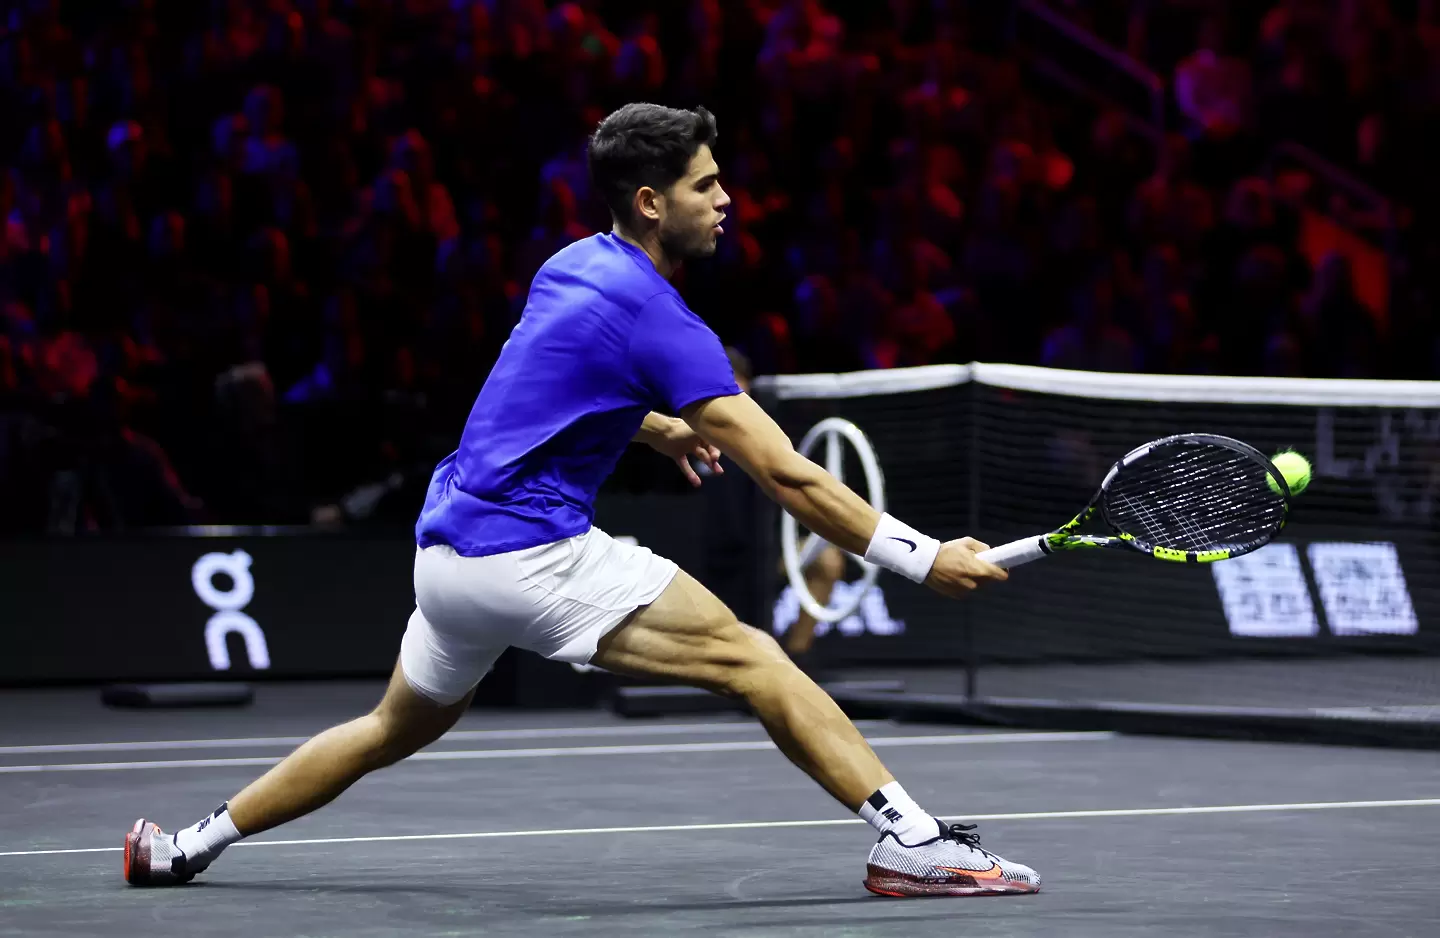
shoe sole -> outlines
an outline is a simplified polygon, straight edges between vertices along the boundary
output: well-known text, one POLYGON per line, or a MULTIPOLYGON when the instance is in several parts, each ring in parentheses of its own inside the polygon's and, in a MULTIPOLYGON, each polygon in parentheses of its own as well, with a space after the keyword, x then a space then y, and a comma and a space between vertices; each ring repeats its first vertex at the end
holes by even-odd
POLYGON ((863 884, 867 890, 878 895, 903 898, 946 897, 969 897, 1019 895, 1037 893, 1041 886, 1009 881, 999 881, 983 884, 976 882, 968 883, 927 881, 900 875, 877 876, 872 874, 866 878, 863 884))
POLYGON ((132 869, 138 874, 141 849, 141 840, 147 823, 144 818, 136 820, 131 831, 126 834, 124 845, 124 877, 127 883, 134 885, 143 885, 143 883, 132 877, 132 869))

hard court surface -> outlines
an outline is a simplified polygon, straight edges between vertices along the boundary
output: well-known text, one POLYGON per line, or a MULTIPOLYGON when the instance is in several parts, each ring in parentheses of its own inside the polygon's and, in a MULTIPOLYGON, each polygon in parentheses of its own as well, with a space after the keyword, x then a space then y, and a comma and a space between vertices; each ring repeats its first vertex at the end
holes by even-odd
POLYGON ((241 711, 131 712, 105 710, 91 691, 0 692, 0 935, 356 936, 563 935, 1088 936, 1434 936, 1440 923, 1440 753, 862 723, 884 760, 923 806, 948 818, 979 820, 986 847, 1039 868, 1046 882, 1039 895, 1013 898, 894 900, 869 895, 860 885, 873 834, 786 763, 753 722, 737 717, 624 721, 600 712, 518 713, 472 710, 454 733, 414 760, 372 776, 317 814, 233 848, 190 886, 158 890, 129 888, 122 880, 120 843, 132 820, 143 813, 170 829, 195 821, 310 734, 367 709, 382 690, 379 683, 260 685, 256 705, 241 711))

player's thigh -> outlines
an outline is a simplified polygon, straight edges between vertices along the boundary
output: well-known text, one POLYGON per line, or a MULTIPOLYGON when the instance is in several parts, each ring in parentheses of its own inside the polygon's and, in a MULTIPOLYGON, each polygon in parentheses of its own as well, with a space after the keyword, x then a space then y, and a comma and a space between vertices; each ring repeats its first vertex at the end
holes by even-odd
POLYGON ((739 621, 727 606, 682 569, 655 601, 634 611, 623 624, 603 636, 590 662, 609 671, 687 683, 726 693, 743 693, 745 679, 759 669, 788 664, 788 658, 770 636, 739 621))

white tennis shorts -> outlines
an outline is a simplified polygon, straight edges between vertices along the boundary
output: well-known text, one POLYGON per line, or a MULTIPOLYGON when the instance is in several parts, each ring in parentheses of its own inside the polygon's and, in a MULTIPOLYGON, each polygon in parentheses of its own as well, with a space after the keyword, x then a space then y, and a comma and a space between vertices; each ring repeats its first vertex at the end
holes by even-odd
POLYGON ((486 675, 505 648, 513 645, 565 663, 586 664, 596 652, 598 641, 636 609, 657 600, 676 574, 677 565, 641 546, 617 541, 593 526, 586 533, 545 545, 489 556, 461 556, 448 546, 439 545, 417 550, 414 577, 417 607, 410 619, 401 644, 401 667, 409 684, 418 692, 442 705, 458 701, 486 675))

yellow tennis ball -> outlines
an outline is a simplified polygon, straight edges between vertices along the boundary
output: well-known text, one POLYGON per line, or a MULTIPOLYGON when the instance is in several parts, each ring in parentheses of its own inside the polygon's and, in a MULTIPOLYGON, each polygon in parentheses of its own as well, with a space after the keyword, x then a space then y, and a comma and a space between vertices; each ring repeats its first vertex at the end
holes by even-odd
MULTIPOLYGON (((1311 464, 1303 455, 1292 450, 1287 450, 1273 456, 1271 460, 1284 477, 1292 495, 1301 494, 1310 483, 1312 471, 1311 464)), ((1273 476, 1267 475, 1267 483, 1272 491, 1278 494, 1282 491, 1273 476)))

